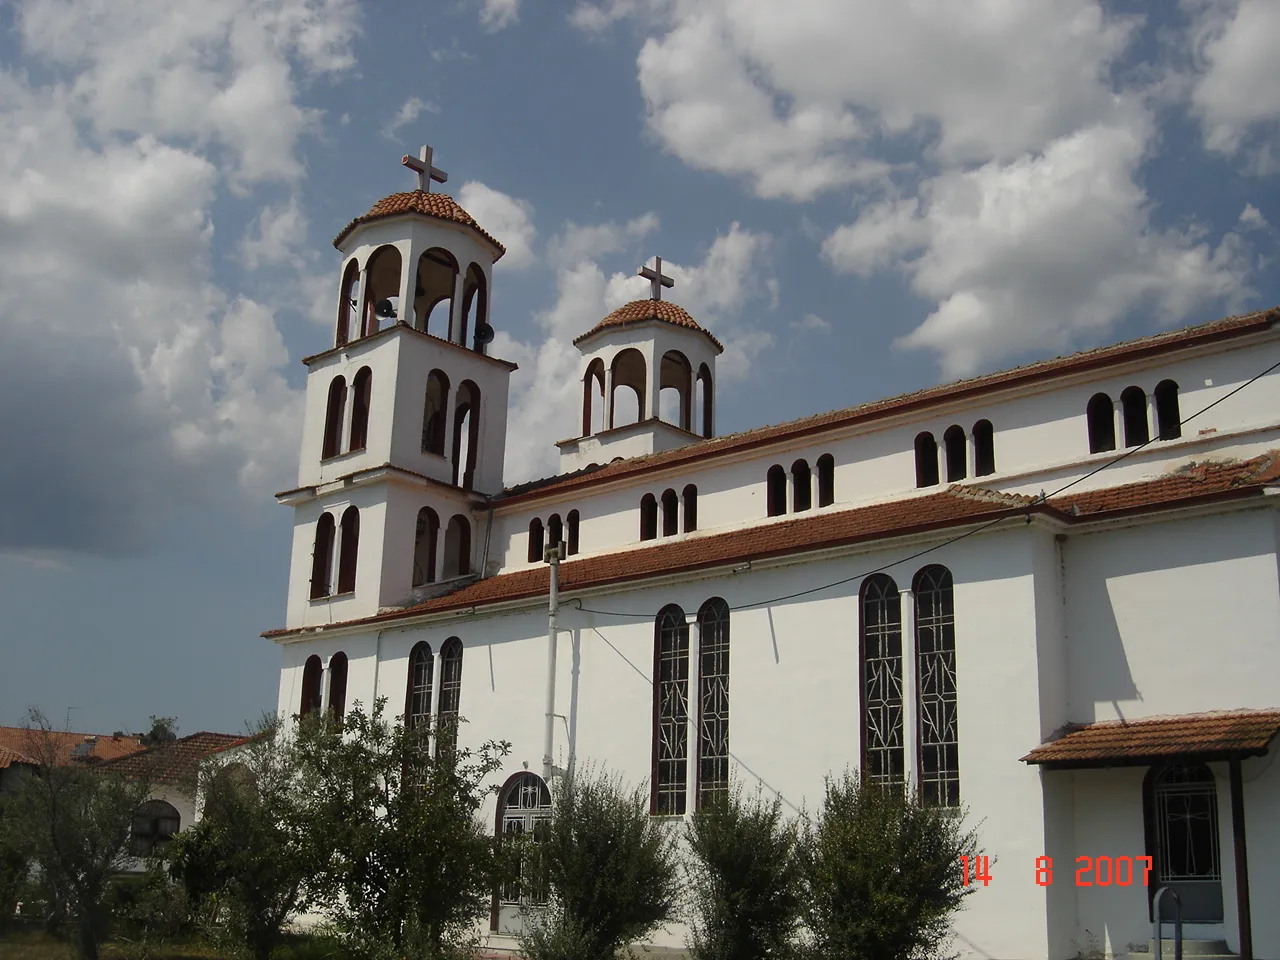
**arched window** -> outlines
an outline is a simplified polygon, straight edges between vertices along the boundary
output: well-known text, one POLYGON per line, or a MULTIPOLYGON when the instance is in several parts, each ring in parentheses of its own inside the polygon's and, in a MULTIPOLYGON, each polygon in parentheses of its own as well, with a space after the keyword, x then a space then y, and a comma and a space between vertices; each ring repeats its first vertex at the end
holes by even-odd
POLYGON ((344 511, 341 521, 340 546, 338 569, 338 580, 337 593, 342 594, 354 592, 356 584, 359 532, 359 510, 354 506, 350 506, 344 511))
POLYGON ((421 448, 423 452, 444 456, 445 450, 447 408, 450 384, 447 376, 442 370, 434 369, 428 375, 425 393, 421 448))
POLYGON ((485 343, 481 342, 480 334, 482 325, 486 324, 488 318, 487 285, 483 271, 478 264, 473 263, 468 267, 464 283, 463 302, 458 343, 466 346, 469 332, 472 338, 472 348, 475 352, 484 353, 485 343))
POLYGON ((358 312, 359 276, 359 263, 353 258, 348 263, 344 271, 340 289, 340 300, 337 313, 337 323, 335 341, 335 346, 342 346, 348 343, 351 332, 352 321, 358 312))
POLYGON ((947 479, 949 483, 965 479, 967 475, 967 439, 964 429, 958 425, 953 425, 944 432, 943 440, 945 452, 947 479))
POLYGON ((1130 386, 1121 393, 1121 402, 1125 444, 1127 448, 1146 444, 1150 439, 1147 411, 1147 397, 1141 387, 1130 386))
POLYGON ((480 403, 480 390, 472 380, 465 380, 459 385, 454 420, 453 457, 453 483, 458 486, 460 475, 462 489, 473 489, 475 470, 478 454, 480 403))
POLYGON ((918 760, 917 782, 920 786, 922 803, 956 808, 960 801, 955 631, 952 574, 943 566, 931 565, 919 570, 914 581, 917 684, 918 760))
POLYGON ((1087 407, 1087 420, 1090 452, 1095 453, 1115 450, 1116 444, 1115 424, 1112 399, 1105 393, 1097 393, 1090 398, 1087 407))
POLYGON ((322 705, 322 680, 323 668, 320 656, 312 655, 305 661, 302 680, 302 688, 299 715, 304 717, 313 712, 318 712, 322 705))
MULTIPOLYGON (((496 829, 498 838, 524 839, 535 844, 544 834, 546 824, 552 816, 551 796, 546 783, 536 774, 526 771, 512 776, 499 792, 496 829)), ((515 868, 515 877, 502 885, 493 922, 493 928, 499 932, 516 932, 511 928, 521 920, 520 914, 523 908, 545 906, 549 901, 549 890, 545 868, 540 869, 536 857, 522 857, 515 868)))
POLYGON ((678 511, 679 501, 674 489, 669 488, 662 493, 661 501, 662 505, 663 536, 671 536, 677 534, 679 529, 679 522, 678 511))
POLYGON ((436 581, 436 559, 439 531, 439 517, 431 507, 421 507, 417 516, 415 535, 412 586, 417 587, 436 581))
POLYGON ((1159 439, 1164 440, 1181 438, 1181 423, 1178 393, 1178 385, 1175 381, 1166 379, 1157 384, 1154 394, 1159 439))
POLYGON ((541 519, 535 517, 529 523, 527 559, 530 563, 542 562, 544 556, 544 529, 541 519))
POLYGON ((920 488, 937 485, 939 481, 938 451, 936 442, 931 432, 924 431, 917 435, 914 442, 915 456, 916 484, 920 488))
POLYGON ((657 414, 662 420, 680 426, 683 430, 691 431, 693 380, 691 365, 683 353, 673 350, 663 354, 660 366, 660 383, 657 414))
POLYGON ((657 535, 657 500, 652 494, 645 494, 642 498, 640 504, 640 537, 641 541, 655 539, 657 535))
POLYGON ((809 510, 812 506, 812 477, 810 468, 806 460, 800 459, 793 463, 791 471, 793 490, 793 512, 799 512, 809 510))
POLYGON ((180 815, 176 808, 164 800, 152 799, 144 802, 135 809, 131 823, 130 836, 130 854, 135 857, 149 857, 160 854, 167 846, 173 835, 179 832, 181 824, 180 815))
POLYGON ((567 531, 567 555, 571 556, 576 555, 579 551, 579 530, 580 518, 579 511, 575 509, 570 511, 567 515, 566 521, 567 531))
POLYGON ((443 248, 430 248, 419 257, 416 282, 413 325, 419 330, 444 339, 449 339, 454 290, 459 266, 453 255, 443 248))
POLYGON ((693 484, 687 484, 682 491, 682 497, 684 512, 684 529, 685 533, 696 531, 698 522, 697 517, 697 487, 693 484))
POLYGON ((345 377, 337 376, 330 384, 327 399, 322 451, 322 460, 338 456, 341 451, 341 436, 345 411, 347 388, 345 377))
POLYGON ((458 637, 449 637, 441 646, 441 686, 437 720, 438 729, 437 742, 438 753, 450 754, 456 742, 458 721, 460 710, 460 696, 462 675, 463 645, 458 637))
POLYGON ((310 586, 310 598, 314 600, 330 596, 332 560, 335 535, 335 522, 332 514, 327 512, 322 514, 317 524, 313 552, 313 559, 310 586))
POLYGON ((554 514, 548 519, 547 532, 547 537, 548 545, 555 547, 564 540, 563 522, 558 514, 554 514))
POLYGON ((688 698, 689 646, 688 627, 683 609, 671 604, 658 613, 655 626, 654 682, 653 783, 652 812, 658 815, 680 815, 685 814, 688 749, 688 698))
POLYGON ((722 598, 712 598, 704 603, 699 612, 699 698, 697 777, 697 802, 699 807, 726 799, 729 788, 729 730, 730 612, 727 604, 722 598))
POLYGON ((638 349, 628 348, 619 352, 614 359, 611 367, 612 373, 612 382, 610 408, 610 428, 636 423, 646 418, 647 365, 643 354, 638 349), (630 409, 620 408, 618 401, 618 392, 621 387, 624 391, 624 397, 628 394, 634 397, 635 415, 633 420, 630 409))
POLYGON ((587 436, 593 435, 603 429, 604 406, 604 361, 597 357, 589 364, 583 380, 583 402, 582 435, 587 436))
POLYGON ((834 457, 828 453, 820 456, 816 463, 818 475, 818 507, 830 506, 834 501, 834 457))
POLYGON ((975 476, 981 476, 989 475, 995 472, 994 436, 993 427, 989 420, 983 419, 975 423, 972 430, 972 440, 974 445, 975 476))
POLYGON ((786 473, 782 465, 774 465, 769 468, 767 475, 767 515, 771 517, 786 514, 786 473))
POLYGON ((1172 762, 1152 768, 1144 779, 1144 816, 1148 855, 1152 857, 1153 874, 1148 885, 1149 902, 1156 889, 1168 886, 1179 894, 1183 921, 1197 923, 1217 923, 1224 920, 1216 782, 1208 765, 1196 762, 1172 762))
POLYGON ((700 406, 699 427, 704 438, 710 438, 713 434, 714 419, 713 414, 713 406, 714 402, 712 376, 709 366, 705 363, 700 366, 697 378, 699 406, 700 406))
POLYGON ((368 336, 377 331, 381 323, 394 324, 400 315, 399 300, 401 273, 401 255, 399 249, 392 245, 385 245, 374 251, 366 265, 366 290, 363 311, 361 336, 368 336))
POLYGON ((471 530, 469 520, 461 514, 452 516, 446 529, 443 579, 467 575, 471 572, 471 530))
POLYGON ((429 722, 431 709, 432 687, 434 663, 431 647, 425 642, 419 641, 411 650, 408 666, 405 714, 405 726, 409 729, 417 729, 429 722))
POLYGON ((340 722, 344 719, 348 671, 348 659, 345 653, 339 652, 330 657, 329 672, 329 710, 332 717, 340 722))
POLYGON ((864 579, 860 592, 860 647, 862 735, 861 752, 862 775, 869 782, 883 784, 902 784, 905 780, 905 760, 901 599, 897 586, 888 575, 876 574, 864 579))
POLYGON ((371 397, 371 385, 372 373, 370 367, 361 367, 353 380, 353 404, 351 430, 349 449, 353 451, 364 450, 367 444, 371 397))

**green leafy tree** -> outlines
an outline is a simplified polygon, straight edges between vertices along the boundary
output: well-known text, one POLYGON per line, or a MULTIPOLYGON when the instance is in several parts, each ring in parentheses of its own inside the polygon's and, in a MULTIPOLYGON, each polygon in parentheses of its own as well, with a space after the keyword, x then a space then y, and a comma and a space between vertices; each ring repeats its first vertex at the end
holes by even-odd
POLYGON ((561 781, 553 801, 552 819, 534 849, 537 868, 546 879, 551 901, 540 917, 533 917, 520 943, 528 960, 598 960, 614 956, 621 947, 644 937, 674 917, 679 888, 678 832, 650 815, 648 793, 626 787, 616 775, 590 769, 561 781))
POLYGON ((172 717, 159 717, 153 714, 149 718, 150 730, 139 738, 141 742, 146 747, 159 746, 174 742, 177 738, 178 728, 176 718, 172 717))
POLYGON ((31 860, 29 839, 14 827, 12 815, 7 815, 6 807, 11 807, 12 801, 4 795, 0 795, 0 934, 11 924, 18 903, 24 899, 24 894, 30 887, 31 860))
POLYGON ((822 815, 807 833, 805 845, 809 927, 816 956, 868 960, 924 960, 938 956, 949 938, 951 918, 974 888, 964 886, 959 857, 976 855, 976 832, 964 828, 965 811, 922 805, 910 792, 868 783, 847 772, 839 778, 828 778, 822 815))
POLYGON ((720 802, 706 805, 693 814, 686 827, 686 843, 692 856, 689 864, 691 900, 693 911, 691 950, 694 960, 773 960, 790 957, 802 910, 802 876, 799 827, 784 818, 780 799, 766 802, 759 794, 747 800, 737 789, 720 802))
POLYGON ((385 717, 385 699, 380 698, 369 713, 354 703, 341 724, 311 715, 300 724, 297 741, 307 800, 305 816, 325 866, 317 874, 317 894, 353 952, 367 956, 448 956, 470 942, 476 923, 489 913, 492 892, 505 875, 491 833, 479 819, 479 810, 492 789, 483 786, 509 753, 509 743, 490 741, 475 749, 458 746, 456 725, 434 731, 439 748, 432 756, 430 731, 425 727, 410 729, 385 717))

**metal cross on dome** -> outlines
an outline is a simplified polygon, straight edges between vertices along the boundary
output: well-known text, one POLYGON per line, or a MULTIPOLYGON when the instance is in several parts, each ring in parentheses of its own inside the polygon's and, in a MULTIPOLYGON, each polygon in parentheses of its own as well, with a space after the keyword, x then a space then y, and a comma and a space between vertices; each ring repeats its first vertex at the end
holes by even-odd
POLYGON ((646 264, 637 274, 651 282, 651 300, 661 301, 661 291, 663 287, 670 288, 674 287, 674 278, 662 275, 662 261, 660 257, 655 257, 656 269, 650 269, 646 264))
POLYGON ((422 145, 418 159, 407 155, 403 156, 401 161, 402 165, 416 172, 418 184, 417 189, 423 192, 429 193, 432 181, 444 184, 447 180, 447 173, 434 166, 432 161, 433 151, 429 145, 422 145))

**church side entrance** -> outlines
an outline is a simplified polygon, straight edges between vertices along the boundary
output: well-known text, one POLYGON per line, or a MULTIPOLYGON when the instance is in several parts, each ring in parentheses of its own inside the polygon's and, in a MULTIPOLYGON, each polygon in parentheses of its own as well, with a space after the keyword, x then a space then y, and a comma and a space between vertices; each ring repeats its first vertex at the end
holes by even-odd
MULTIPOLYGON (((1155 880, 1147 889, 1151 901, 1159 889, 1166 886, 1176 892, 1181 901, 1183 921, 1190 923, 1220 923, 1224 919, 1216 782, 1212 771, 1203 763, 1177 762, 1153 768, 1144 781, 1144 814, 1148 853, 1152 856, 1155 880)), ((1173 898, 1167 896, 1162 908, 1165 919, 1172 921, 1174 916, 1173 898)))
MULTIPOLYGON (((498 829, 502 838, 530 837, 537 843, 551 818, 551 799, 548 787, 541 777, 528 772, 515 775, 505 785, 499 799, 498 829)), ((545 906, 549 900, 545 880, 534 872, 527 859, 520 864, 518 878, 502 887, 498 896, 496 916, 496 933, 507 936, 517 936, 522 933, 528 912, 545 906)))

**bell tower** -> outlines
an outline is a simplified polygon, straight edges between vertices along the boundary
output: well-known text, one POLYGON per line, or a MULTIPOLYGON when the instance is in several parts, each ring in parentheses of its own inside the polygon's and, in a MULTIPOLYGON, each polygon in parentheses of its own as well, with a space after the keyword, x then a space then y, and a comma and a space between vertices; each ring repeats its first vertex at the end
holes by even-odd
POLYGON ((436 167, 430 146, 400 161, 416 175, 416 189, 384 197, 340 231, 333 244, 342 255, 333 346, 304 360, 308 370, 298 487, 277 496, 296 511, 287 622, 290 627, 355 619, 416 601, 480 571, 484 496, 502 490, 509 380, 517 366, 487 354, 494 335, 489 313, 492 267, 505 250, 450 196, 432 191, 432 183, 446 183, 448 174, 436 167))

